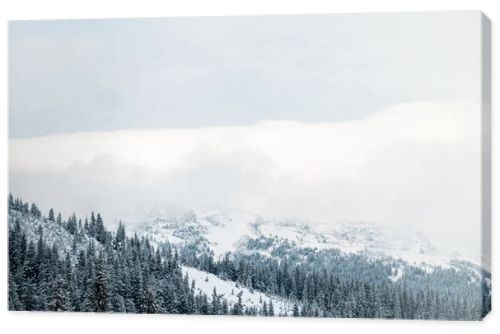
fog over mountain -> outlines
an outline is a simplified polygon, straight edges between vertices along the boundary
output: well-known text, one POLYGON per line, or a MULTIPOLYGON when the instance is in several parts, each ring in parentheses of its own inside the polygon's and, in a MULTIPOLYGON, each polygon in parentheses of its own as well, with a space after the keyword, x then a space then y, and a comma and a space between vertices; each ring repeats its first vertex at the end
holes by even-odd
POLYGON ((182 129, 138 130, 64 134, 22 139, 10 139, 10 190, 47 208, 57 205, 67 216, 75 210, 80 216, 92 210, 102 212, 109 222, 135 212, 169 204, 190 208, 203 207, 238 209, 269 216, 336 222, 350 220, 362 220, 400 226, 411 226, 435 233, 445 233, 460 240, 479 244, 480 220, 480 123, 478 105, 465 101, 402 104, 380 111, 360 120, 324 123, 306 123, 287 121, 263 121, 251 126, 206 127, 182 129), (470 131, 476 123, 478 131, 470 131))

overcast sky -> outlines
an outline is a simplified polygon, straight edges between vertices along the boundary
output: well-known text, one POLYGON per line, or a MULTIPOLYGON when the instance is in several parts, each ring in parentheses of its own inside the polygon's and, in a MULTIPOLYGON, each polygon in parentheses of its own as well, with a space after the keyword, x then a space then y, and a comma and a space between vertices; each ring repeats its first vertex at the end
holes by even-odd
POLYGON ((339 121, 362 118, 376 111, 399 103, 433 100, 478 99, 479 95, 480 14, 472 12, 404 14, 229 17, 150 19, 23 21, 10 23, 10 137, 15 138, 67 132, 229 125, 249 125, 265 119, 313 122, 339 121))
POLYGON ((204 18, 15 22, 10 25, 10 188, 14 194, 69 214, 74 211, 83 216, 91 210, 103 212, 106 219, 116 219, 139 206, 173 204, 189 207, 205 206, 241 209, 264 215, 330 221, 361 220, 415 227, 445 233, 479 245, 480 219, 480 15, 476 13, 442 13, 434 14, 321 15, 315 16, 204 18))

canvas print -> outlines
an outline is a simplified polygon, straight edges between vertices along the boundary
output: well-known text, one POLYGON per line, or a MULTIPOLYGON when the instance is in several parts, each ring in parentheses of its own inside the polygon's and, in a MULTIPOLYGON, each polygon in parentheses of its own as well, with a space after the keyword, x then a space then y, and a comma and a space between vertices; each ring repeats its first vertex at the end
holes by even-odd
POLYGON ((490 239, 490 31, 488 19, 480 12, 411 13, 13 21, 9 25, 9 157, 8 232, 8 308, 12 311, 56 311, 246 316, 463 320, 482 320, 491 308, 490 239))

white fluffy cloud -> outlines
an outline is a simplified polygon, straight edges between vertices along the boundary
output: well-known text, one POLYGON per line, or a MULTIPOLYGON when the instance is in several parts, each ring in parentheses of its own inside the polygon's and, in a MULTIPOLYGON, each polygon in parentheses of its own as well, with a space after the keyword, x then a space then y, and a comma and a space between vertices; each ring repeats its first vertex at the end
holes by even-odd
POLYGON ((480 106, 466 102, 430 102, 398 105, 360 120, 326 123, 307 123, 280 121, 265 121, 252 126, 151 130, 129 130, 108 132, 64 134, 10 141, 10 187, 15 194, 40 203, 46 208, 55 206, 67 214, 73 211, 83 215, 90 210, 97 210, 114 219, 141 206, 173 204, 189 207, 201 206, 230 207, 270 215, 334 221, 345 220, 370 220, 389 224, 410 225, 478 240, 480 224, 480 106))

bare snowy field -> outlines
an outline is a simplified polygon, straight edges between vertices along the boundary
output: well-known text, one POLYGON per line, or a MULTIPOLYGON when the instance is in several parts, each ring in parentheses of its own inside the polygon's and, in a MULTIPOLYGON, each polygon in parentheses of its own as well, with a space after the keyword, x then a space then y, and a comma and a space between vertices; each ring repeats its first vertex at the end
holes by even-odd
POLYGON ((292 316, 293 306, 290 302, 278 297, 269 295, 243 287, 234 282, 224 280, 212 274, 195 269, 191 267, 182 266, 183 275, 188 274, 190 282, 194 279, 195 283, 196 291, 200 291, 206 294, 210 300, 215 287, 217 295, 222 295, 223 298, 226 298, 230 307, 238 302, 238 294, 241 293, 242 303, 247 307, 257 307, 258 309, 262 308, 264 301, 268 306, 272 302, 274 310, 275 316, 285 315, 292 316))

